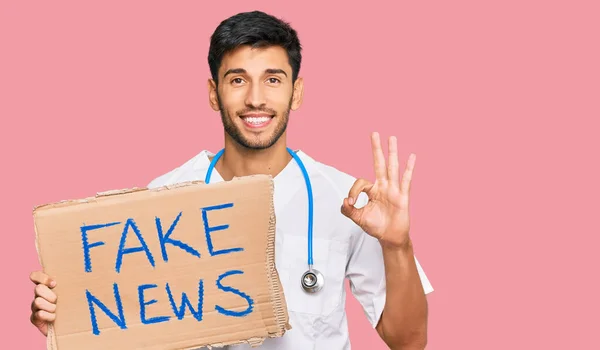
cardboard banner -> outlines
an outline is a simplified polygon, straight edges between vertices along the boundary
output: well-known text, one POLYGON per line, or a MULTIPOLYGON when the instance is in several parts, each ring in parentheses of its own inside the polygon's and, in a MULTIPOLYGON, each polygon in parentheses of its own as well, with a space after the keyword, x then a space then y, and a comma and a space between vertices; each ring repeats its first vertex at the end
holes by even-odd
POLYGON ((266 337, 280 337, 289 329, 287 307, 274 261, 275 229, 272 177, 259 175, 206 185, 200 181, 155 189, 132 189, 99 194, 94 197, 39 206, 34 209, 37 248, 43 270, 58 281, 54 290, 58 297, 55 323, 48 336, 48 347, 59 350, 82 349, 191 349, 203 346, 218 346, 247 342, 254 346, 262 343, 266 337))

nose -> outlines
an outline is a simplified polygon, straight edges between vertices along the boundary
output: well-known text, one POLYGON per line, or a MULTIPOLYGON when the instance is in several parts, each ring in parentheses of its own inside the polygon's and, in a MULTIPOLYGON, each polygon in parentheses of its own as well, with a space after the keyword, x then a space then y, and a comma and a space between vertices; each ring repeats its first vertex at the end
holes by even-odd
POLYGON ((254 108, 259 108, 265 105, 266 101, 264 87, 263 85, 257 82, 252 82, 254 83, 250 84, 246 98, 246 105, 251 106, 254 108))

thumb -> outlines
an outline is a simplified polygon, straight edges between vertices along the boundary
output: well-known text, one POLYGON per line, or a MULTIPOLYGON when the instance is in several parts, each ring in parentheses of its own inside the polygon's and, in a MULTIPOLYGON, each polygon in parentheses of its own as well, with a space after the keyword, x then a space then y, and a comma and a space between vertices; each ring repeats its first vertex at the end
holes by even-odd
POLYGON ((349 203, 349 198, 344 198, 343 203, 341 209, 342 214, 349 218, 353 221, 358 225, 360 226, 363 208, 357 209, 354 205, 349 203))
POLYGON ((30 318, 31 323, 45 336, 49 335, 48 334, 48 325, 46 321, 35 318, 34 314, 32 314, 30 318))

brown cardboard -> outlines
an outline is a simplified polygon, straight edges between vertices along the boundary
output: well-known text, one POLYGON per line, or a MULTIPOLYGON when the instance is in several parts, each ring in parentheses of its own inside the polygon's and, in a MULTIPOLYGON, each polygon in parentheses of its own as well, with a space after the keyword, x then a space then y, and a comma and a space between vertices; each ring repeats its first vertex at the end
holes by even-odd
MULTIPOLYGON (((289 327, 285 298, 274 263, 275 217, 273 205, 273 182, 270 176, 258 175, 207 185, 199 181, 154 189, 132 189, 102 193, 90 198, 62 202, 36 207, 33 212, 39 258, 44 271, 58 281, 54 290, 58 296, 55 322, 48 335, 48 348, 61 350, 82 349, 194 349, 203 346, 217 347, 246 342, 254 346, 261 344, 265 338, 282 336, 289 327), (151 255, 154 267, 144 249, 122 254, 120 269, 117 273, 119 247, 128 217, 133 219, 151 255), (93 304, 99 333, 94 335, 86 290, 119 318, 114 284, 120 297, 126 329, 121 329, 97 304, 93 304), (155 217, 159 217, 164 237, 180 212, 180 218, 169 238, 183 242, 199 253, 200 258, 174 244, 166 243, 167 262, 164 257, 155 217), (194 310, 198 311, 199 290, 203 291, 202 319, 198 322, 186 304, 184 317, 179 319, 171 306, 167 283, 178 312, 182 302, 182 291, 186 294, 194 310), (238 294, 228 291, 226 287, 234 288, 253 300, 252 311, 244 316, 233 316, 220 313, 216 305, 231 311, 242 312, 248 308, 249 302, 238 294), (205 221, 207 220, 214 252, 232 248, 244 248, 225 254, 210 255, 207 241, 205 221), (165 322, 143 323, 141 319, 142 308, 147 318, 170 317, 165 322), (203 212, 202 208, 232 202, 231 207, 203 212), (97 229, 81 230, 84 225, 117 223, 97 229), (229 271, 243 271, 228 275, 217 285, 218 276, 229 271), (89 269, 86 273, 85 246, 89 252, 89 269), (227 224, 228 228, 211 231, 214 227, 227 224), (143 296, 141 301, 138 288, 141 284, 143 296)), ((132 225, 127 225, 128 229, 123 249, 143 247, 132 225)))

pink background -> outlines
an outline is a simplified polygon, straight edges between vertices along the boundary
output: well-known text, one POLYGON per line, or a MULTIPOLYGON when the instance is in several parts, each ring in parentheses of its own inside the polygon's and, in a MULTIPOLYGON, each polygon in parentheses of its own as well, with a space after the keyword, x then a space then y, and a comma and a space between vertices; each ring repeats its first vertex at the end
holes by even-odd
MULTIPOLYGON (((209 36, 221 20, 240 11, 260 9, 288 19, 298 29, 304 48, 305 103, 290 121, 290 145, 355 176, 373 177, 370 154, 369 131, 398 136, 402 160, 412 151, 418 155, 412 191, 412 232, 417 255, 436 290, 430 297, 430 349, 600 349, 598 337, 598 235, 600 78, 600 9, 595 1, 473 1, 369 2, 369 7, 342 2, 253 2, 155 1, 9 1, 0 4, 0 97, 4 240, 0 247, 2 274, 1 316, 2 348, 44 349, 44 338, 28 323, 33 287, 27 276, 38 267, 31 214, 33 205, 91 195, 98 191, 146 185, 151 179, 174 168, 203 149, 218 150, 222 144, 220 118, 208 106, 206 82, 209 73, 206 59, 209 36)), ((348 303, 353 349, 385 349, 352 298, 348 303)))

